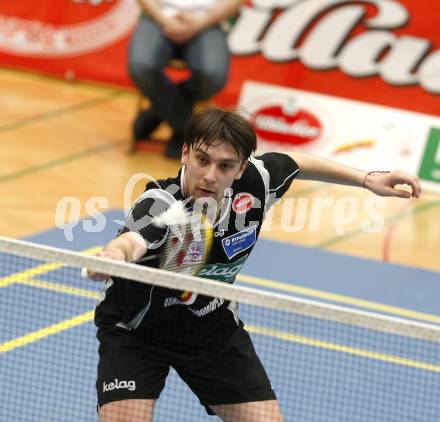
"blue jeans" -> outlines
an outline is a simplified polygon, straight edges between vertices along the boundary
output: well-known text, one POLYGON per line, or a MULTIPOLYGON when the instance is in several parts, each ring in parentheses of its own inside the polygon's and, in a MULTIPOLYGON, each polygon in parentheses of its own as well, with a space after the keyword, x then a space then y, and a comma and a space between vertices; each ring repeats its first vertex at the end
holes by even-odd
POLYGON ((147 17, 142 16, 139 25, 132 38, 129 49, 129 72, 134 82, 143 94, 151 100, 154 113, 159 118, 168 122, 177 134, 181 135, 191 114, 194 102, 210 98, 224 86, 228 77, 229 64, 230 56, 226 41, 226 35, 220 27, 212 27, 200 33, 184 45, 177 45, 168 40, 163 34, 159 25, 147 17), (184 82, 176 85, 164 74, 164 69, 171 59, 177 57, 183 59, 191 71, 191 76, 184 82))

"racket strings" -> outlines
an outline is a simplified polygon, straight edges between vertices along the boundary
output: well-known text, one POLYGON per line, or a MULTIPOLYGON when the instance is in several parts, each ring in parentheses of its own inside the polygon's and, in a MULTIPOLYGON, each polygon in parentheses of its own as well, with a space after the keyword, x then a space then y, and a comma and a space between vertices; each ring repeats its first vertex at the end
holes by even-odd
POLYGON ((212 228, 205 222, 201 224, 191 222, 180 226, 179 232, 170 234, 164 246, 162 254, 161 268, 171 271, 177 271, 187 274, 196 275, 199 269, 204 263, 209 252, 209 233, 212 228))

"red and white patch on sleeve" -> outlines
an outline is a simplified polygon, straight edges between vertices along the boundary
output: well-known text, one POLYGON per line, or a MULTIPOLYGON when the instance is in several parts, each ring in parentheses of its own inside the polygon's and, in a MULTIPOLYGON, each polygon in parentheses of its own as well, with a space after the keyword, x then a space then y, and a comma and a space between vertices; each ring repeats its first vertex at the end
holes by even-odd
POLYGON ((233 211, 238 214, 242 214, 245 213, 251 209, 253 205, 255 200, 254 196, 249 193, 244 192, 236 195, 233 201, 232 206, 233 211))

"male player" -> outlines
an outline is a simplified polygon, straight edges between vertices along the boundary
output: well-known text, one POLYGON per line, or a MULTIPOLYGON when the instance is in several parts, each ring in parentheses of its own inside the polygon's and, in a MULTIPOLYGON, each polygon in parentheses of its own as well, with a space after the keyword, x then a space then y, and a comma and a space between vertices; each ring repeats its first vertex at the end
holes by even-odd
MULTIPOLYGON (((182 295, 178 292, 112 277, 107 281, 105 298, 97 307, 95 319, 100 343, 97 387, 100 419, 104 421, 152 421, 155 400, 160 396, 171 365, 194 392, 210 414, 215 414, 225 421, 254 422, 282 421, 282 415, 267 375, 237 314, 237 304, 199 295, 182 295)), ((184 201, 190 208, 198 199, 219 204, 213 245, 209 260, 197 275, 231 283, 256 243, 264 216, 270 206, 286 192, 294 177, 364 187, 381 196, 419 197, 421 191, 418 179, 403 172, 369 173, 307 154, 295 152, 291 154, 269 153, 253 158, 252 154, 256 148, 256 135, 250 124, 240 114, 210 107, 192 117, 187 128, 182 156, 182 168, 176 177, 148 184, 145 193, 137 200, 122 232, 105 247, 100 255, 122 261, 136 262, 156 253, 168 231, 144 222, 166 209, 175 201, 184 201), (412 192, 396 188, 397 183, 410 185, 412 192)), ((106 279, 104 274, 89 273, 92 279, 106 279)))

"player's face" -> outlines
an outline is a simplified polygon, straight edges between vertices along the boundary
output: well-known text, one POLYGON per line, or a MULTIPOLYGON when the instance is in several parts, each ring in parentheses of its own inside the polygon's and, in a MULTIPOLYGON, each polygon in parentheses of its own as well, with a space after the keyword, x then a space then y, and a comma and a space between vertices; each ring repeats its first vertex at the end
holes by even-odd
POLYGON ((186 166, 184 178, 184 188, 186 196, 191 196, 196 200, 202 198, 209 197, 219 201, 223 198, 225 189, 229 188, 235 180, 239 180, 247 165, 247 160, 243 161, 239 155, 231 145, 225 142, 220 141, 209 146, 202 143, 198 148, 188 148, 184 144, 182 152, 182 163, 186 166))

